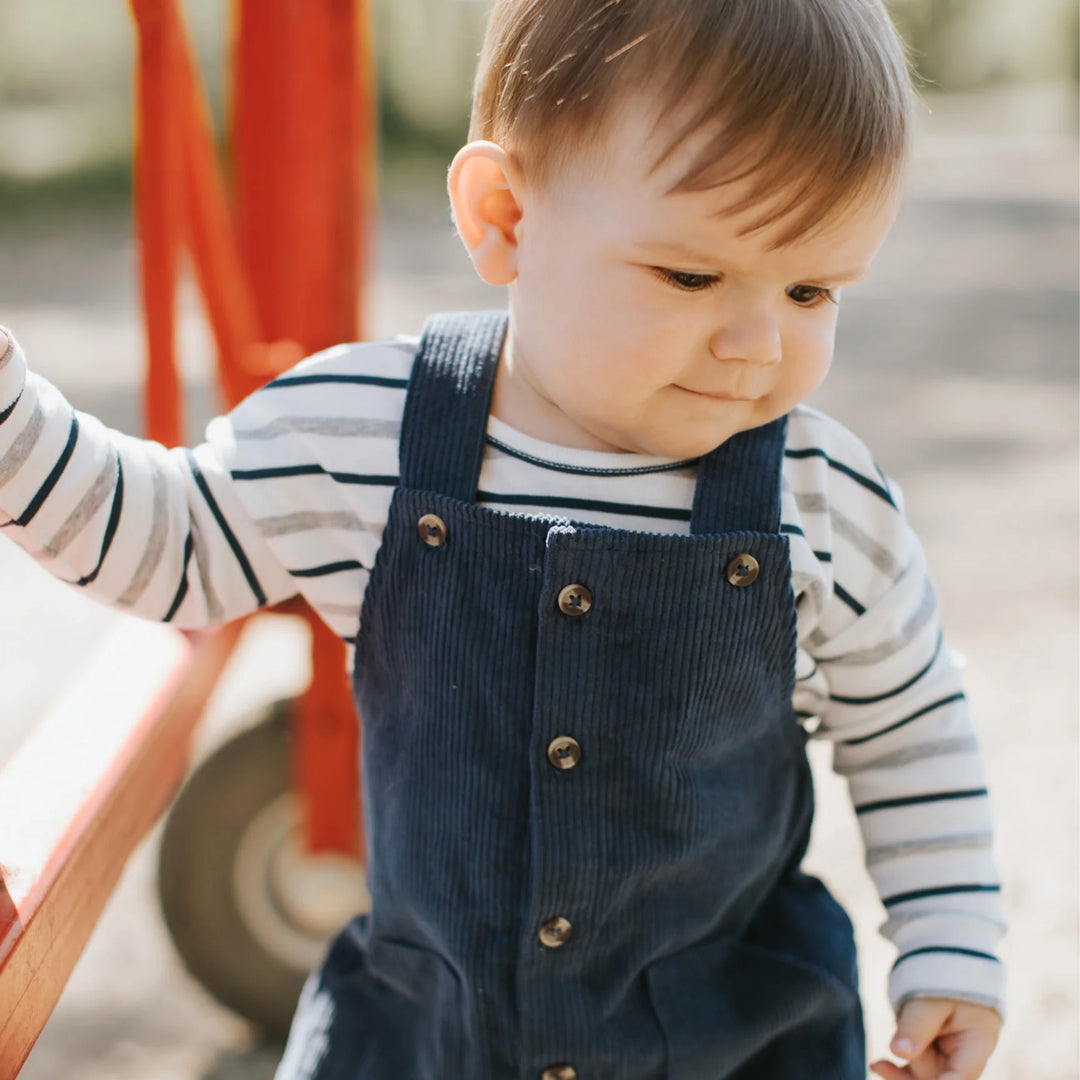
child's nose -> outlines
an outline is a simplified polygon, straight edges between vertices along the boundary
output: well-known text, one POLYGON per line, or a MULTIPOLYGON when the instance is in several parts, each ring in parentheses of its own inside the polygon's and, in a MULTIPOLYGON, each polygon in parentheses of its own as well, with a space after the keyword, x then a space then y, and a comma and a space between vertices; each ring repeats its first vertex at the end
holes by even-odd
POLYGON ((710 340, 710 351, 716 359, 724 361, 739 361, 760 366, 768 366, 780 363, 782 353, 780 329, 775 316, 766 310, 745 310, 731 314, 714 332, 710 340))

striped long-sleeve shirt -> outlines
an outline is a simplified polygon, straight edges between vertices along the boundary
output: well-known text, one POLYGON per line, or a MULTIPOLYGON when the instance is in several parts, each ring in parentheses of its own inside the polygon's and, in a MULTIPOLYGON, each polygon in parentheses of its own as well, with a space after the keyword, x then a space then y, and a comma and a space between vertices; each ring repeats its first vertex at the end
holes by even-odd
MULTIPOLYGON (((224 620, 300 593, 351 649, 364 593, 380 544, 398 471, 398 438, 416 341, 343 346, 315 355, 209 424, 201 447, 171 450, 109 430, 91 416, 75 412, 55 388, 28 370, 14 339, 0 362, 0 532, 26 549, 49 571, 119 608, 189 629, 224 620)), ((883 929, 899 949, 889 988, 894 1007, 911 996, 936 995, 1003 1007, 1003 976, 994 950, 1003 928, 985 777, 957 669, 942 641, 936 599, 918 542, 904 518, 898 489, 881 474, 864 445, 838 423, 805 406, 790 414, 783 470, 781 528, 789 536, 798 625, 795 712, 834 744, 834 767, 848 782, 866 848, 867 864, 888 916, 883 929)), ((573 449, 543 443, 490 418, 477 502, 491 508, 645 531, 687 533, 695 484, 695 462, 573 449)))

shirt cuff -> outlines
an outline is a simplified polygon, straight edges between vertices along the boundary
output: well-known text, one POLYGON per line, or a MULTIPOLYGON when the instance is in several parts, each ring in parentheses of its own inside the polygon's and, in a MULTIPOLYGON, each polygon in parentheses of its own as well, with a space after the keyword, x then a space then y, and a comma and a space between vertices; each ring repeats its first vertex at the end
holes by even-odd
POLYGON ((994 1008, 1004 1019, 1005 1011, 1005 978, 1003 966, 996 955, 995 947, 1004 930, 1002 923, 980 919, 963 919, 955 916, 938 915, 915 918, 893 933, 900 954, 889 976, 889 998, 896 1012, 909 999, 919 997, 938 997, 970 1002, 994 1008))

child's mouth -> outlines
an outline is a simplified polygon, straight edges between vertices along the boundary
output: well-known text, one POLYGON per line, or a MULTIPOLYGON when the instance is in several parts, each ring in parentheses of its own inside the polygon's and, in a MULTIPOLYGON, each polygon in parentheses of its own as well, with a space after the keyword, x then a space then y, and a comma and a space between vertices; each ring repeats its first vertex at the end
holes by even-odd
POLYGON ((682 386, 678 386, 678 388, 696 396, 704 397, 716 400, 730 402, 748 402, 756 399, 749 397, 735 394, 724 391, 704 391, 682 386))

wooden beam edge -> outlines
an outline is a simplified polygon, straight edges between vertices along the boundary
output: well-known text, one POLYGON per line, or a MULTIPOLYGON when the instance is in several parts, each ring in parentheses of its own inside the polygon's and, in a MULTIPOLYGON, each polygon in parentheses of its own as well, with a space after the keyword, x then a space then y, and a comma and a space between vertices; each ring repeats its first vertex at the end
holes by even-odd
POLYGON ((190 740, 205 705, 238 640, 242 622, 190 637, 195 647, 188 661, 173 672, 84 802, 25 903, 6 927, 0 921, 0 1080, 14 1080, 51 1013, 131 853, 170 802, 186 772, 190 740))

